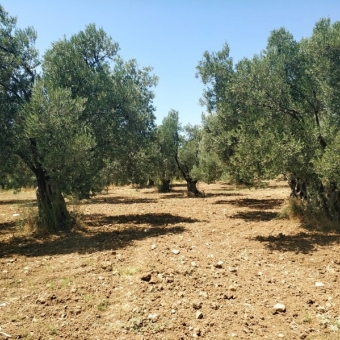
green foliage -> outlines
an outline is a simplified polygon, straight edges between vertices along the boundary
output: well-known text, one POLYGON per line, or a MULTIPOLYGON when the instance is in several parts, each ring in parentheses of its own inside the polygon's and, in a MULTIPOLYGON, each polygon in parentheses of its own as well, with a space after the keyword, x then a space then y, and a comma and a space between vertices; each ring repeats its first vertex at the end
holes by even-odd
MULTIPOLYGON (((339 178, 339 161, 338 156, 339 140, 340 78, 340 59, 338 58, 340 50, 340 22, 331 24, 329 19, 322 19, 315 26, 312 36, 297 42, 290 33, 283 28, 272 31, 269 37, 266 50, 250 59, 243 59, 233 67, 227 45, 218 53, 205 53, 197 68, 202 81, 208 88, 202 95, 209 114, 204 118, 203 139, 207 144, 206 151, 215 148, 217 157, 224 165, 225 171, 237 181, 250 184, 282 174, 303 184, 304 194, 309 206, 322 209, 333 219, 339 219, 340 215, 339 178)), ((297 196, 296 187, 292 187, 292 194, 297 196)))
POLYGON ((135 60, 124 61, 117 53, 120 47, 101 29, 97 29, 94 24, 88 25, 85 30, 73 35, 69 40, 65 38, 52 44, 52 48, 45 53, 42 65, 43 74, 37 78, 35 68, 39 63, 34 45, 36 35, 33 29, 20 30, 15 28, 16 20, 10 17, 0 5, 0 100, 0 173, 2 186, 13 186, 24 183, 31 183, 32 176, 27 176, 28 170, 34 175, 38 188, 37 194, 39 213, 39 224, 50 230, 63 230, 70 226, 73 220, 67 210, 63 194, 80 198, 87 197, 108 185, 108 181, 139 182, 146 181, 149 162, 144 163, 153 136, 154 126, 153 88, 157 82, 157 77, 151 74, 152 68, 140 68, 135 60), (24 165, 26 170, 17 174, 24 165))

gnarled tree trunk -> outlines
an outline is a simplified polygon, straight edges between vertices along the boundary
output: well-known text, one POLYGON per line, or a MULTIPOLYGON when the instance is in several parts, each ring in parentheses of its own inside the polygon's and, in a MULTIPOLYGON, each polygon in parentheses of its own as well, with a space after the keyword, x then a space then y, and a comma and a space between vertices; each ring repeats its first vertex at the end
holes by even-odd
POLYGON ((38 186, 36 192, 38 205, 39 221, 41 228, 45 228, 50 231, 62 231, 70 229, 74 221, 67 209, 65 200, 61 192, 52 186, 43 170, 38 170, 36 174, 38 186))

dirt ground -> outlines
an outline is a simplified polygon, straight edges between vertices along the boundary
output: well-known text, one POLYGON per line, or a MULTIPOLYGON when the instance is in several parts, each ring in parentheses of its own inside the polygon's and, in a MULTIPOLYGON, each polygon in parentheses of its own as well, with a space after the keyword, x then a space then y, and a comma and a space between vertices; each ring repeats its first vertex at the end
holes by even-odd
POLYGON ((69 205, 80 215, 84 225, 67 234, 60 234, 38 239, 19 233, 22 219, 35 204, 34 191, 23 191, 18 194, 0 191, 0 339, 163 339, 340 339, 340 233, 302 229, 298 222, 276 218, 289 191, 284 182, 272 181, 269 187, 255 190, 243 189, 223 184, 200 184, 199 188, 205 192, 205 198, 186 198, 184 185, 176 185, 171 193, 161 195, 154 189, 141 189, 117 187, 111 188, 108 193, 78 205, 69 205))

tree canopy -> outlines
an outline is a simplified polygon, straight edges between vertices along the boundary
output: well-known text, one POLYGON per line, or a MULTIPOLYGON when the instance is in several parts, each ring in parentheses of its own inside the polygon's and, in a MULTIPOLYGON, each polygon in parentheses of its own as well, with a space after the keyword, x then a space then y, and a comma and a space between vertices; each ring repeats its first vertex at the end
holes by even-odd
POLYGON ((251 59, 243 59, 233 67, 227 44, 219 53, 205 53, 197 68, 198 74, 207 88, 203 96, 209 114, 205 119, 204 130, 210 143, 214 140, 217 154, 231 176, 237 180, 250 184, 259 180, 271 178, 279 174, 284 174, 290 183, 293 196, 305 199, 309 205, 323 210, 334 220, 340 217, 338 168, 339 146, 339 74, 340 22, 332 24, 329 19, 322 19, 316 24, 311 37, 296 41, 286 29, 282 28, 271 32, 266 49, 251 59))
POLYGON ((152 68, 140 68, 135 60, 124 61, 118 54, 119 46, 104 31, 91 24, 84 30, 72 36, 53 43, 42 59, 42 73, 37 76, 36 68, 39 64, 38 54, 34 46, 36 34, 32 27, 25 30, 16 29, 16 20, 10 16, 0 7, 1 30, 0 35, 0 51, 1 55, 0 82, 1 107, 0 111, 1 127, 0 142, 2 163, 0 172, 4 176, 12 176, 24 166, 36 179, 40 223, 52 230, 67 229, 72 223, 72 219, 66 208, 64 195, 70 195, 82 198, 101 189, 105 183, 102 172, 110 170, 125 169, 116 175, 125 181, 136 175, 142 170, 132 162, 141 157, 151 138, 154 128, 153 88, 157 82, 157 77, 151 74, 152 68))

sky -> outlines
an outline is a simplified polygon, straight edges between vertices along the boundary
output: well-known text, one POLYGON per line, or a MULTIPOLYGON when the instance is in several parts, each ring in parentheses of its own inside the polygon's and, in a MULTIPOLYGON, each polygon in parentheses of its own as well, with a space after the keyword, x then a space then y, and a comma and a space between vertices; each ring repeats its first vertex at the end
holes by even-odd
POLYGON ((221 49, 226 41, 230 47, 230 55, 235 63, 245 57, 249 58, 265 49, 270 32, 283 26, 298 40, 311 35, 315 24, 320 18, 329 17, 333 23, 340 20, 340 0, 118 0, 0 0, 0 3, 11 16, 17 17, 17 27, 22 28, 33 26, 38 34, 36 45, 41 55, 56 41, 64 37, 68 38, 82 30, 90 23, 95 23, 98 28, 100 27, 120 45, 120 55, 126 60, 133 58, 137 60, 140 66, 152 66, 154 74, 159 77, 159 83, 155 89, 156 123, 160 124, 171 108, 179 111, 179 117, 182 124, 201 124, 201 115, 206 109, 198 104, 204 87, 199 78, 195 78, 196 68, 205 51, 213 52, 221 49))

